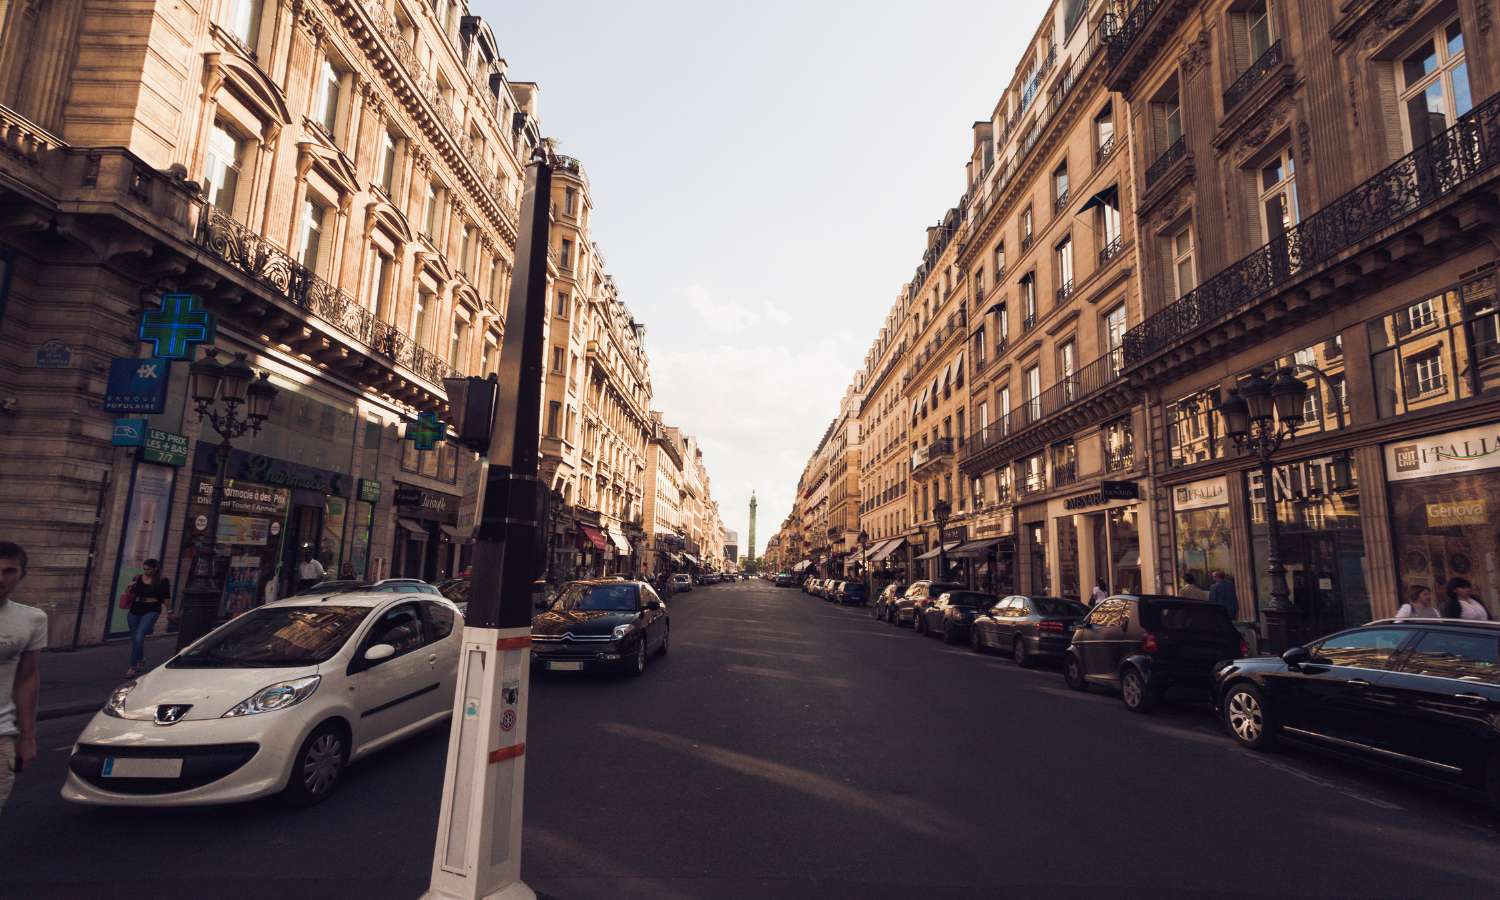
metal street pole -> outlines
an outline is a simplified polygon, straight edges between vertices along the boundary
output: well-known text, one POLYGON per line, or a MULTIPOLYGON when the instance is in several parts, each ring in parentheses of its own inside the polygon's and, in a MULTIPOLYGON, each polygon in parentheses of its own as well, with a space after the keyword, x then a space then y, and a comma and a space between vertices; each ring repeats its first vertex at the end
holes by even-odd
POLYGON ((536 894, 520 880, 522 821, 530 664, 530 629, 537 578, 542 572, 548 495, 538 476, 552 165, 536 156, 527 167, 515 272, 508 299, 487 460, 477 482, 484 492, 478 510, 469 598, 430 888, 422 900, 534 900, 536 894))

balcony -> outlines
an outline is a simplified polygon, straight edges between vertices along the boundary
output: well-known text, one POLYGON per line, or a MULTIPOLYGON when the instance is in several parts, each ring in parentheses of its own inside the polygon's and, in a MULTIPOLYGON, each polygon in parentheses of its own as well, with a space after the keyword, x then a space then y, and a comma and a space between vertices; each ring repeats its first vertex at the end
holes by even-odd
POLYGON ((1420 147, 1308 217, 1256 251, 1203 282, 1200 286, 1125 334, 1123 348, 1124 366, 1131 367, 1177 346, 1187 335, 1251 302, 1298 275, 1394 225, 1429 204, 1455 194, 1462 183, 1500 163, 1500 93, 1485 100, 1443 134, 1420 147))
POLYGON ((1069 193, 1067 189, 1063 189, 1057 196, 1054 201, 1054 212, 1061 213, 1067 205, 1069 200, 1069 193))
POLYGON ((1223 108, 1226 113, 1236 106, 1269 74, 1283 63, 1282 41, 1278 40, 1269 47, 1223 94, 1223 108))
POLYGON ((204 250, 249 276, 277 295, 328 323, 333 328, 368 348, 371 352, 407 369, 432 385, 441 387, 443 378, 458 377, 459 373, 437 355, 418 345, 394 326, 378 319, 344 290, 336 288, 296 261, 291 255, 250 230, 219 208, 206 204, 200 220, 198 243, 204 250))
POLYGON ((1114 151, 1115 147, 1115 137, 1112 133, 1096 150, 1096 167, 1100 166, 1110 158, 1114 151))
POLYGON ((975 432, 968 437, 965 458, 971 458, 1011 437, 1020 435, 1032 427, 1103 390, 1120 379, 1119 357, 1113 353, 1100 357, 1074 374, 1068 375, 1039 394, 1008 411, 1001 420, 975 432))
POLYGON ((1037 316, 1034 311, 1023 318, 1021 322, 1021 330, 1023 334, 1029 332, 1037 324, 1037 316))
POLYGON ((1074 282, 1070 279, 1055 291, 1056 301, 1060 302, 1067 299, 1074 292, 1074 282))
POLYGON ((1099 251, 1099 262, 1101 266, 1120 254, 1122 247, 1122 236, 1117 235, 1105 245, 1105 247, 1099 251))
POLYGON ((1146 171, 1144 177, 1144 185, 1148 188, 1156 182, 1171 169, 1174 164, 1186 156, 1185 136, 1178 138, 1146 171))
POLYGON ((1034 239, 1034 234, 1029 233, 1020 238, 1020 249, 1023 254, 1033 245, 1034 239))
MULTIPOLYGON (((915 471, 920 467, 932 462, 953 456, 955 448, 955 438, 938 438, 930 444, 915 451, 912 455, 910 466, 910 471, 915 471)), ((957 444, 961 447, 963 443, 962 439, 958 439, 957 444)))

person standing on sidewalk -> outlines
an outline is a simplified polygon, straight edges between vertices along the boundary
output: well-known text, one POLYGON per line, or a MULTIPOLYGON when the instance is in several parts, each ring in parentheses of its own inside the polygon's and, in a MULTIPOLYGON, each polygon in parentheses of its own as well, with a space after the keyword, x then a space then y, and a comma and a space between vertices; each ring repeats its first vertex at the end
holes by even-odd
POLYGON ((1239 604, 1233 584, 1228 580, 1225 572, 1221 569, 1214 569, 1210 574, 1212 581, 1207 598, 1211 602, 1217 603, 1224 606, 1228 611, 1232 620, 1239 620, 1239 604))
POLYGON ((311 551, 304 550, 303 559, 298 568, 298 593, 304 591, 311 587, 324 577, 326 571, 321 563, 312 555, 311 551))
POLYGON ((39 654, 46 646, 48 629, 46 613, 36 608, 22 605, 9 598, 26 573, 28 557, 22 547, 7 541, 0 541, 0 810, 2 810, 13 788, 16 774, 26 769, 36 755, 36 717, 39 699, 39 654))
POLYGON ((134 593, 134 600, 127 613, 127 622, 132 641, 130 664, 125 677, 136 677, 145 671, 144 657, 145 639, 150 633, 165 607, 170 618, 171 612, 171 588, 169 580, 160 574, 160 562, 155 559, 146 559, 143 564, 143 572, 132 581, 128 589, 134 593))
POLYGON ((1206 601, 1208 597, 1207 593, 1201 588, 1197 586, 1195 577, 1192 573, 1188 573, 1183 576, 1183 585, 1178 594, 1179 597, 1200 601, 1206 601))

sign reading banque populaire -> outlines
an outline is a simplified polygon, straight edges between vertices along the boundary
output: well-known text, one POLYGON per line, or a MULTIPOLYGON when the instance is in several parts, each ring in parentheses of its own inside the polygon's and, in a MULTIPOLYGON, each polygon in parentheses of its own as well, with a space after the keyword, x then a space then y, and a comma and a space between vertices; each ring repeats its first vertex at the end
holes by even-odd
POLYGON ((156 358, 116 358, 111 361, 103 408, 108 412, 159 413, 164 411, 171 370, 171 360, 156 358))
MULTIPOLYGON (((231 454, 226 473, 231 478, 282 487, 301 489, 344 497, 348 496, 352 487, 350 475, 235 449, 231 454)), ((217 446, 200 441, 195 455, 194 470, 200 472, 214 472, 217 468, 217 446)))
POLYGON ((1500 426, 1485 426, 1383 445, 1388 481, 1396 482, 1438 476, 1482 471, 1500 468, 1500 426))

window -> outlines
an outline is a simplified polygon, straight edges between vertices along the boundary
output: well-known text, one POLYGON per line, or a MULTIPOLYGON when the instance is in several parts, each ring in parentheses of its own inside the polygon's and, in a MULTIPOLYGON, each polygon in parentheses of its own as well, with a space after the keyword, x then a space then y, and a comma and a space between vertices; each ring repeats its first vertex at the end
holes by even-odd
POLYGON ((1059 382, 1063 388, 1065 402, 1071 402, 1077 398, 1077 391, 1078 387, 1076 379, 1077 367, 1077 358, 1076 343, 1070 340, 1060 345, 1058 353, 1058 370, 1059 382))
POLYGON ((323 62, 315 111, 315 119, 331 139, 335 135, 340 101, 341 74, 331 61, 325 58, 323 62))
POLYGON ((1006 466, 995 470, 996 492, 996 498, 998 503, 1005 503, 1010 501, 1012 495, 1011 486, 1012 480, 1010 467, 1006 466))
POLYGON ((1022 492, 1027 494, 1045 490, 1047 485, 1045 461, 1042 453, 1036 453, 1024 459, 1021 463, 1021 480, 1022 492))
POLYGON ((565 364, 566 356, 565 348, 558 346, 554 346, 553 351, 552 371, 559 374, 563 373, 565 364))
POLYGON ((474 248, 474 228, 466 223, 462 228, 458 269, 466 277, 473 271, 471 255, 474 248))
POLYGON ((984 296, 984 272, 983 268, 977 268, 974 273, 973 280, 976 300, 982 300, 984 296))
POLYGON ((547 425, 547 435, 550 437, 559 437, 559 431, 561 416, 562 403, 559 401, 550 401, 549 406, 547 425))
POLYGON ((389 283, 392 259, 375 246, 371 246, 368 251, 364 307, 378 318, 383 319, 388 315, 389 283))
POLYGON ((561 239, 560 262, 561 267, 570 269, 572 265, 573 245, 573 241, 566 239, 561 239))
POLYGON ((462 312, 455 314, 450 334, 449 365, 463 374, 465 367, 465 352, 468 344, 469 324, 469 317, 462 312))
POLYGON ((435 184, 429 183, 426 190, 423 217, 423 234, 430 240, 434 240, 438 223, 440 190, 435 184))
POLYGON ((1077 479, 1077 463, 1075 443, 1071 439, 1051 445, 1052 480, 1053 486, 1062 486, 1075 483, 1077 479))
POLYGON ((497 372, 498 352, 498 339, 492 334, 485 335, 483 354, 483 370, 481 374, 487 377, 489 374, 497 372))
POLYGON ((1041 405, 1040 398, 1041 392, 1039 367, 1033 366, 1025 370, 1024 377, 1026 410, 1027 410, 1026 425, 1040 420, 1041 415, 1041 405))
POLYGON ((311 200, 304 200, 299 221, 300 236, 297 256, 303 266, 316 273, 318 269, 320 244, 322 235, 324 217, 327 210, 311 200))
POLYGON ((1029 273, 1021 280, 1020 285, 1023 307, 1023 333, 1035 326, 1037 319, 1037 308, 1034 275, 1029 273))
POLYGON ((225 129, 222 122, 216 120, 209 141, 209 146, 205 164, 204 191, 209 203, 230 215, 234 215, 236 191, 243 166, 244 142, 235 137, 225 129))
POLYGON ((1500 385, 1500 310, 1496 304, 1496 275, 1488 273, 1397 310, 1368 324, 1378 415, 1382 418, 1495 391, 1500 385))
POLYGON ((1457 18, 1426 36, 1418 46, 1397 64, 1399 99, 1408 151, 1427 142, 1445 131, 1473 107, 1460 22, 1457 18))
POLYGON ((1058 285, 1056 295, 1058 300, 1066 299, 1073 292, 1074 282, 1073 257, 1071 235, 1065 237, 1055 248, 1058 285))
POLYGON ((569 315, 570 299, 568 293, 558 292, 556 296, 555 305, 555 316, 565 318, 569 315))
POLYGON ((1033 213, 1031 207, 1027 207, 1023 212, 1021 216, 1020 223, 1022 251, 1024 252, 1030 245, 1033 239, 1033 213))
POLYGON ((1004 386, 999 390, 997 398, 998 407, 998 411, 1002 417, 1001 423, 1001 434, 1009 434, 1011 407, 1011 399, 1009 386, 1004 386))
POLYGON ((428 317, 434 298, 432 293, 424 289, 419 289, 414 300, 411 335, 415 344, 425 347, 428 317))
POLYGON ((1289 148, 1279 152, 1274 159, 1260 168, 1259 183, 1262 232, 1268 242, 1280 237, 1299 221, 1295 188, 1294 158, 1289 148))
POLYGON ((996 305, 997 337, 997 352, 1002 352, 1008 345, 1008 325, 1007 304, 1002 301, 996 305))
POLYGON ((1069 194, 1068 164, 1064 161, 1053 173, 1054 200, 1055 208, 1060 211, 1067 203, 1069 194))
POLYGON ((382 134, 382 142, 379 166, 379 185, 388 198, 393 194, 397 151, 397 140, 388 130, 382 134))
POLYGON ((577 190, 570 188, 566 188, 564 192, 564 213, 570 215, 576 215, 577 203, 577 190))
POLYGON ((1123 339, 1127 330, 1126 313, 1126 306, 1122 303, 1105 314, 1105 352, 1111 361, 1109 365, 1113 374, 1117 375, 1123 363, 1123 339))
POLYGON ((1126 416, 1106 424, 1101 430, 1106 471, 1113 472, 1128 469, 1134 465, 1133 431, 1130 417, 1126 416))
POLYGON ((973 359, 977 370, 982 370, 986 364, 986 339, 985 328, 982 326, 975 331, 973 342, 973 359))
POLYGON ((1493 684, 1500 683, 1500 646, 1492 634, 1466 634, 1430 631, 1424 634, 1400 667, 1401 671, 1473 682, 1493 684))
POLYGON ((1170 147, 1181 139, 1183 133, 1180 101, 1180 97, 1176 93, 1163 104, 1163 111, 1165 119, 1166 139, 1166 146, 1170 147))
POLYGON ((1193 249, 1193 239, 1190 225, 1168 238, 1168 251, 1171 261, 1169 286, 1173 292, 1171 299, 1180 299, 1196 287, 1193 249))
POLYGON ((1096 161, 1101 164, 1110 156, 1114 148, 1114 128, 1112 108, 1112 104, 1107 104, 1104 108, 1096 117, 1094 121, 1094 133, 1096 144, 1096 161))
POLYGON ((995 274, 995 282, 998 285, 1004 276, 1006 268, 1006 254, 1003 240, 994 251, 994 263, 993 267, 995 274))
POLYGON ((263 10, 263 0, 233 0, 231 5, 228 31, 236 37, 250 50, 253 57, 259 41, 260 27, 263 10))
POLYGON ((493 304, 499 302, 501 283, 501 260, 500 256, 494 256, 489 267, 488 286, 488 293, 489 301, 493 304))
POLYGON ((1392 629, 1385 628, 1359 631, 1330 638, 1312 650, 1313 659, 1322 658, 1330 665, 1367 669, 1383 669, 1393 654, 1414 633, 1408 629, 1392 629))
POLYGON ((1165 155, 1183 136, 1181 100, 1178 76, 1174 74, 1163 87, 1156 92, 1150 105, 1151 125, 1151 139, 1155 157, 1159 158, 1165 155))
POLYGON ((1219 417, 1214 410, 1218 400, 1218 385, 1210 389, 1186 396, 1167 406, 1167 416, 1170 458, 1172 466, 1181 466, 1223 457, 1226 451, 1226 441, 1218 435, 1219 417))

